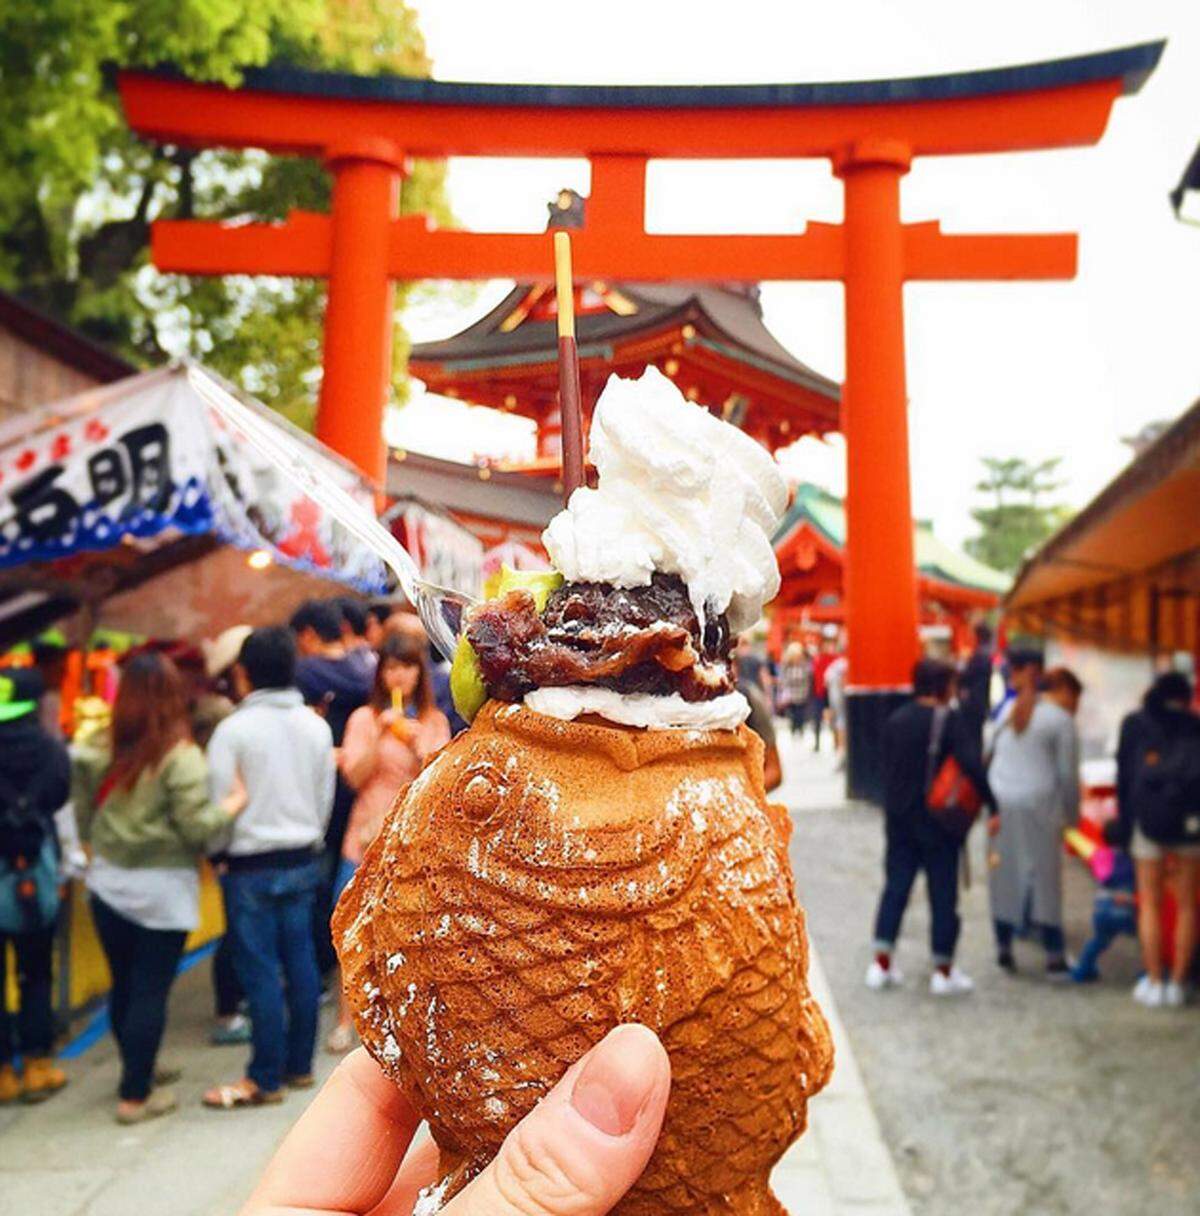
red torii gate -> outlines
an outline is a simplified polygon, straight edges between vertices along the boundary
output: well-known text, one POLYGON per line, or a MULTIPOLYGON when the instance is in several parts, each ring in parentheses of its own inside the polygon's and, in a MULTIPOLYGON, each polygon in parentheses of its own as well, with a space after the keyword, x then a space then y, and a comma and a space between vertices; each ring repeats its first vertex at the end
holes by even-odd
POLYGON ((334 176, 332 214, 294 213, 281 226, 162 220, 153 225, 153 258, 159 269, 194 274, 267 274, 329 278, 318 436, 382 484, 385 457, 381 422, 389 381, 393 279, 531 279, 545 274, 551 256, 545 235, 436 231, 423 216, 397 217, 399 190, 409 158, 485 155, 587 157, 593 173, 585 226, 574 234, 574 272, 580 279, 671 280, 841 280, 845 285, 846 363, 842 424, 847 446, 848 530, 846 581, 852 698, 849 786, 854 795, 878 792, 877 749, 853 744, 871 738, 897 695, 906 690, 917 647, 917 603, 912 542, 903 324, 903 284, 911 280, 1064 279, 1076 273, 1075 235, 947 235, 936 223, 902 224, 898 188, 914 157, 1078 146, 1098 142, 1117 96, 1137 91, 1159 60, 1162 42, 1038 64, 931 77, 864 82, 733 86, 553 86, 458 83, 268 68, 248 72, 240 90, 189 82, 171 74, 123 72, 119 90, 133 130, 160 142, 193 146, 253 147, 322 159, 334 176), (800 235, 649 235, 643 225, 647 158, 828 158, 845 186, 844 224, 811 223, 800 235))

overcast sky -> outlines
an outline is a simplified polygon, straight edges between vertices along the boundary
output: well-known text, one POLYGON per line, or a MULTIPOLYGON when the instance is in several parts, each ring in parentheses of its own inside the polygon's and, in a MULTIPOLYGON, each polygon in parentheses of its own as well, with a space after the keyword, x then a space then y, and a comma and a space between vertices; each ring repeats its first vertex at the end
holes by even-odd
MULTIPOLYGON (((573 6, 518 0, 415 0, 438 78, 528 82, 699 83, 852 79, 939 73, 1079 54, 1161 37, 1170 39, 1163 60, 1140 94, 1117 101, 1108 131, 1097 148, 1006 156, 923 158, 902 184, 905 220, 940 219, 946 231, 1080 233, 1080 275, 1071 283, 985 284, 922 283, 906 287, 908 364, 915 510, 953 542, 969 534, 979 456, 1064 457, 1065 498, 1081 506, 1119 470, 1129 457, 1119 440, 1152 420, 1177 416, 1200 392, 1200 229, 1177 223, 1166 199, 1200 137, 1200 3, 1185 0, 1010 0, 1001 5, 944 0, 720 0, 613 0, 573 6)), ((841 190, 824 160, 802 162, 653 163, 649 174, 648 225, 666 231, 800 231, 807 220, 841 220, 841 190)), ((469 228, 537 231, 544 225, 546 201, 564 184, 587 192, 584 162, 474 159, 451 162, 450 202, 469 228)), ((766 323, 798 357, 832 378, 843 376, 844 347, 840 285, 765 284, 766 323)), ((525 438, 511 418, 460 425, 461 408, 418 401, 393 420, 393 440, 461 459, 489 449, 519 450, 525 438)), ((453 333, 497 300, 508 284, 488 284, 471 307, 444 304, 411 309, 406 322, 418 340, 453 333)), ((789 470, 840 491, 844 484, 841 447, 804 441, 783 457, 789 470)))

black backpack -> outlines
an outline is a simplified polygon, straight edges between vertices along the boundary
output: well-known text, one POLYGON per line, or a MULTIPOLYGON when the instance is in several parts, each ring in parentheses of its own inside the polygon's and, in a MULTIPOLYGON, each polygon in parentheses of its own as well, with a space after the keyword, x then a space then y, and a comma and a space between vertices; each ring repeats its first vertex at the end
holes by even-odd
POLYGON ((1163 845, 1200 843, 1200 726, 1185 718, 1170 729, 1155 723, 1143 748, 1133 787, 1133 797, 1136 820, 1142 831, 1150 840, 1163 845))
POLYGON ((51 828, 51 820, 40 806, 42 773, 34 774, 26 785, 18 787, 0 772, 0 859, 15 863, 19 860, 37 857, 51 828))

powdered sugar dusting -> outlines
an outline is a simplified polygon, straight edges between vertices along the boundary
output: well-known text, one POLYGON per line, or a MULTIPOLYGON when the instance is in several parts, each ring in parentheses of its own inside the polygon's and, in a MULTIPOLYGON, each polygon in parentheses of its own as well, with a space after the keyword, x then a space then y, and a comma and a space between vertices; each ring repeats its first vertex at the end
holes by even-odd
POLYGON ((447 1178, 432 1186, 425 1188, 419 1193, 412 1211, 412 1216, 433 1216, 442 1210, 443 1202, 448 1185, 449 1179, 447 1178))

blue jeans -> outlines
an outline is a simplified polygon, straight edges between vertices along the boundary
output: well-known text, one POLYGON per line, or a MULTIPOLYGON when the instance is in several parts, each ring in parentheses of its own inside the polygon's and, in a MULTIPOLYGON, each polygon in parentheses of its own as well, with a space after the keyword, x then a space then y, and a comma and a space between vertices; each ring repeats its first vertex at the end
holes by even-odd
POLYGON ((279 1090, 287 1077, 310 1075, 317 1033, 319 994, 319 980, 312 929, 314 904, 322 875, 319 859, 298 867, 229 872, 226 878, 226 906, 235 970, 246 995, 252 1026, 252 1053, 246 1075, 265 1093, 279 1090))
POLYGON ((343 856, 339 859, 333 887, 333 901, 335 908, 342 894, 357 870, 359 863, 351 860, 343 856))
POLYGON ((1110 895, 1097 895, 1093 915, 1093 935, 1083 949, 1071 974, 1075 980, 1082 982, 1099 978, 1097 963, 1102 954, 1119 935, 1126 934, 1137 936, 1136 911, 1132 905, 1117 905, 1110 895))
POLYGON ((874 930, 875 950, 891 951, 899 936, 902 921, 916 877, 924 870, 931 913, 931 952, 935 965, 952 963, 960 929, 960 920, 957 909, 959 864, 961 840, 944 829, 928 815, 912 818, 888 815, 886 822, 885 884, 879 904, 874 930))

